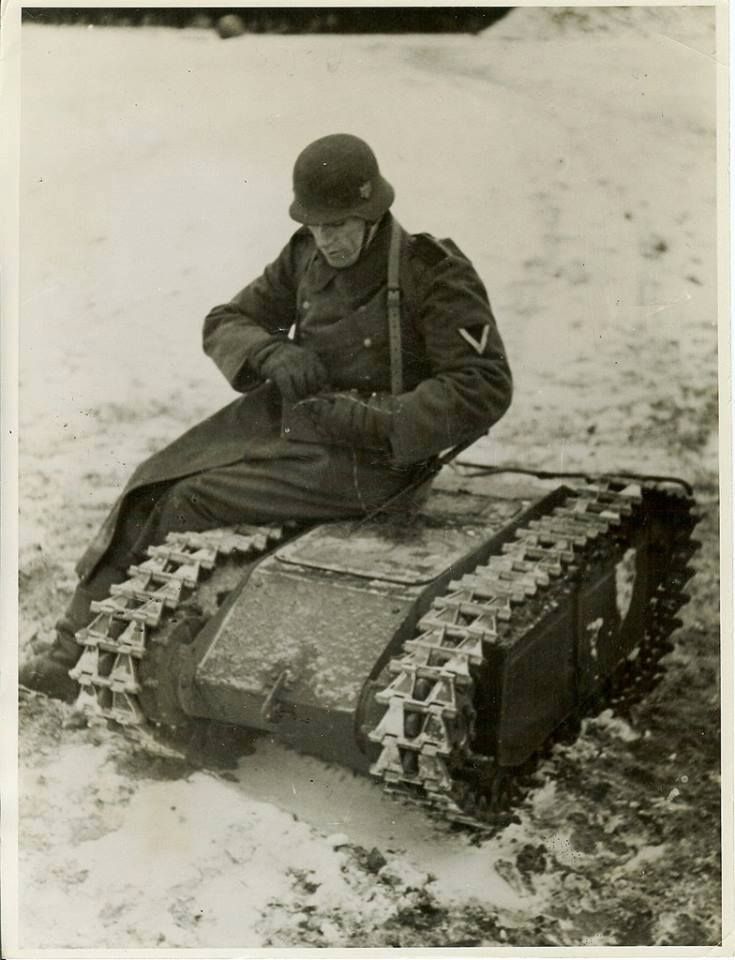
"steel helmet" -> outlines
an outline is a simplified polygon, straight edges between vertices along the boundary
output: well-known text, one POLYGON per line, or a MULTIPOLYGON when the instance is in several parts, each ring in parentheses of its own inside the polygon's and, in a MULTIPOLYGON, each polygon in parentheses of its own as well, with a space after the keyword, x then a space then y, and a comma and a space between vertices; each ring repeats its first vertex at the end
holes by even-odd
POLYGON ((367 143, 355 136, 347 134, 333 134, 318 139, 305 148, 297 158, 293 173, 294 199, 289 208, 290 216, 299 223, 310 225, 333 223, 354 215, 370 221, 378 220, 390 207, 395 197, 393 188, 381 175, 373 152, 367 143))

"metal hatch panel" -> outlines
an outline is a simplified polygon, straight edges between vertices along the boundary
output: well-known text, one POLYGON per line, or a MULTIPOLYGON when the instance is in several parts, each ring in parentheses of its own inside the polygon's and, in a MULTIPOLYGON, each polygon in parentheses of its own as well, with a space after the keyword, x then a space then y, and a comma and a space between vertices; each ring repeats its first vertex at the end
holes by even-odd
POLYGON ((361 578, 414 586, 429 583, 457 564, 472 549, 473 541, 478 545, 498 529, 497 521, 492 527, 481 522, 475 526, 442 525, 417 522, 404 528, 367 525, 356 530, 354 522, 347 521, 322 525, 279 549, 275 555, 282 563, 352 575, 361 578))

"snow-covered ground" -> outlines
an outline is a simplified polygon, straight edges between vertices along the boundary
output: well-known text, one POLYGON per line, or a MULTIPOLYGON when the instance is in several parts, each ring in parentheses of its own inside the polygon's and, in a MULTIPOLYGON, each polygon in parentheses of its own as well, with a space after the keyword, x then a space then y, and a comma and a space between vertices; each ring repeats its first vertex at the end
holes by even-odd
POLYGON ((662 691, 627 723, 609 717, 588 725, 583 740, 548 759, 549 782, 532 795, 516 823, 485 844, 441 832, 413 811, 387 803, 373 785, 265 743, 231 777, 146 762, 108 732, 79 728, 69 710, 33 698, 22 706, 21 946, 27 948, 213 947, 482 944, 714 943, 719 935, 717 848, 716 278, 714 13, 710 8, 595 10, 518 9, 480 36, 244 36, 224 42, 209 31, 26 26, 22 38, 21 329, 21 638, 23 651, 43 640, 72 590, 74 561, 131 469, 141 458, 231 398, 230 390, 198 348, 201 319, 212 305, 228 298, 275 256, 295 226, 287 218, 292 160, 306 143, 327 132, 351 131, 370 141, 397 193, 396 214, 407 229, 453 237, 469 255, 486 281, 515 371, 514 408, 472 458, 564 469, 625 469, 682 474, 695 481, 708 512, 696 597, 662 691), (670 698, 681 698, 690 727, 702 723, 712 747, 691 751, 670 698), (671 805, 652 821, 638 815, 648 789, 671 805), (603 804, 586 790, 587 777, 612 784, 603 804), (640 764, 655 784, 641 784, 640 764))

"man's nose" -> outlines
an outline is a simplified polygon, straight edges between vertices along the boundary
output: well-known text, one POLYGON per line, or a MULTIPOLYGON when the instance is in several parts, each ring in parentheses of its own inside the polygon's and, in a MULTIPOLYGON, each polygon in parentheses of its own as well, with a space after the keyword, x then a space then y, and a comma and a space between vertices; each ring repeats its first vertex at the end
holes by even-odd
POLYGON ((319 241, 327 241, 337 232, 335 227, 332 224, 316 225, 312 228, 316 239, 319 241))

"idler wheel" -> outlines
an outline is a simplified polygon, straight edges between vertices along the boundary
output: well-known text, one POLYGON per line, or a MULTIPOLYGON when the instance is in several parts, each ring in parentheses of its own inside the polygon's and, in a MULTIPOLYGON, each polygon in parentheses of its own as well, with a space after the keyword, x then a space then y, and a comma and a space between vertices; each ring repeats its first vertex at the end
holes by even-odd
POLYGON ((401 763, 404 774, 411 776, 415 776, 418 774, 419 764, 419 757, 417 752, 413 750, 400 750, 401 763))
POLYGON ((415 739, 420 733, 423 726, 423 714, 417 711, 406 711, 404 715, 404 736, 409 739, 415 739))
POLYGON ((424 701, 428 698, 434 684, 431 680, 421 677, 416 680, 413 693, 414 699, 424 701))

